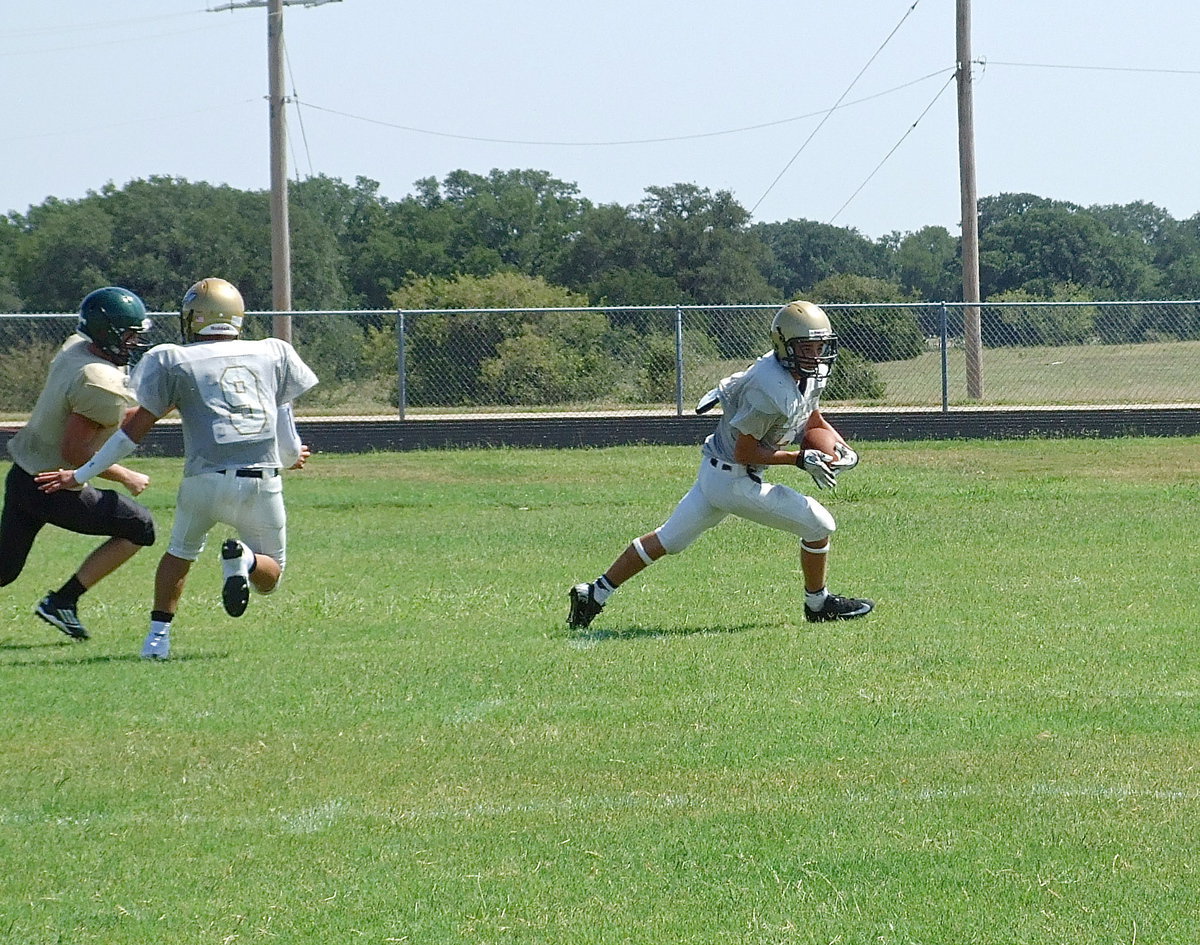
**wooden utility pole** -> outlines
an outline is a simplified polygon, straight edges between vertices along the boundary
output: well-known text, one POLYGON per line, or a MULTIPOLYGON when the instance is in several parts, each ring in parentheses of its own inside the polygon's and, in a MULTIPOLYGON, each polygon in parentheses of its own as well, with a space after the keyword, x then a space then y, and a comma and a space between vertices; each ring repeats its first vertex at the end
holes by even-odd
MULTIPOLYGON (((283 0, 268 0, 268 89, 270 132, 272 302, 275 313, 291 311, 290 235, 286 149, 287 139, 284 85, 283 40, 283 0)), ((273 318, 273 335, 291 343, 291 316, 276 314, 273 318)))
POLYGON ((971 78, 971 51, 970 0, 956 0, 956 39, 958 130, 961 214, 962 278, 964 309, 964 339, 966 362, 967 397, 979 401, 983 396, 983 385, 978 238, 978 220, 971 78))
MULTIPOLYGON (((283 6, 301 3, 311 7, 341 0, 242 0, 210 8, 210 12, 266 6, 268 18, 268 92, 269 114, 271 248, 272 272, 272 303, 275 313, 291 312, 290 232, 288 206, 286 106, 284 75, 283 6)), ((275 337, 291 342, 291 316, 276 313, 273 319, 272 330, 275 337)))

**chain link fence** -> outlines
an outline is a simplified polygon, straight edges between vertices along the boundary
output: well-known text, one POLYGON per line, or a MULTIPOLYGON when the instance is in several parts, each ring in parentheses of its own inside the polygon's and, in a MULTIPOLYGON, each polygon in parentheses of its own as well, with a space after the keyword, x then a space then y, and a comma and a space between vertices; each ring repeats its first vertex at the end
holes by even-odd
MULTIPOLYGON (((770 348, 768 327, 777 305, 736 305, 564 309, 386 310, 288 313, 293 344, 322 380, 297 406, 301 416, 408 419, 555 414, 690 414, 699 395, 770 348)), ((840 357, 824 401, 857 408, 923 408, 941 410, 978 406, 1187 405, 1200 401, 1200 301, 1064 303, 825 305, 840 339, 840 357)), ((0 420, 20 421, 27 417, 44 381, 47 364, 75 326, 75 315, 0 314, 0 420)), ((150 344, 179 341, 177 315, 155 312, 150 344)), ((272 333, 273 312, 248 313, 244 335, 258 338, 272 333)))

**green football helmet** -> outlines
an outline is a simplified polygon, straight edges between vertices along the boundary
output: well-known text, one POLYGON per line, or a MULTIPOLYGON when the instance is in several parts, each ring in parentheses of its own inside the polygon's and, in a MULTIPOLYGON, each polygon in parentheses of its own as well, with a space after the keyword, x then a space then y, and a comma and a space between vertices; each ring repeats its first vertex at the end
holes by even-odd
POLYGON ((77 331, 89 338, 104 357, 118 365, 127 365, 133 351, 147 346, 139 340, 139 336, 151 328, 144 303, 136 294, 122 287, 111 286, 95 290, 87 295, 81 303, 77 331))
POLYGON ((776 358, 793 375, 806 378, 828 376, 838 355, 838 339, 825 312, 813 302, 795 300, 782 307, 774 317, 770 332, 776 358), (819 352, 805 351, 801 346, 811 342, 821 342, 819 352))
POLYGON ((205 278, 193 284, 183 296, 181 311, 181 327, 184 343, 191 343, 206 337, 222 336, 235 338, 239 336, 243 325, 245 309, 243 299, 238 289, 226 280, 218 278, 205 278))

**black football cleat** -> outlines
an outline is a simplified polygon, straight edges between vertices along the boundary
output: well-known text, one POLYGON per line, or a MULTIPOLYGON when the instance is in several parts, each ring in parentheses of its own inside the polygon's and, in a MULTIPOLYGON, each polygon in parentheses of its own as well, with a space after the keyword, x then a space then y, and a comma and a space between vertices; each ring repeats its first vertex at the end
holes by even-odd
POLYGON ((595 600, 593 584, 584 583, 573 586, 569 592, 570 604, 570 610, 568 618, 568 625, 573 629, 585 629, 603 609, 604 605, 595 600))
POLYGON ((78 618, 75 606, 66 604, 58 601, 53 593, 48 593, 38 604, 35 609, 35 614, 43 620, 51 624, 70 637, 77 640, 87 640, 90 636, 78 618))
POLYGON ((867 599, 859 599, 843 597, 832 594, 828 594, 820 609, 814 610, 805 604, 805 619, 812 622, 853 619, 864 616, 871 612, 874 607, 874 601, 867 599))

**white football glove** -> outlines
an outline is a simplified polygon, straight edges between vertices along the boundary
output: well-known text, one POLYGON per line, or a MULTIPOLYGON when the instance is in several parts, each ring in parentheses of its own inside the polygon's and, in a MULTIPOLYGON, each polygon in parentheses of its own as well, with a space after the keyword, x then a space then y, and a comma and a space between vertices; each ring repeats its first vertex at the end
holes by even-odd
POLYGON ((852 469, 858 464, 859 460, 858 454, 846 444, 838 444, 836 448, 836 460, 828 465, 836 472, 842 472, 852 469))
POLYGON ((826 460, 826 454, 816 449, 805 449, 797 452, 797 465, 809 472, 818 487, 822 489, 828 489, 836 486, 837 471, 826 460))

